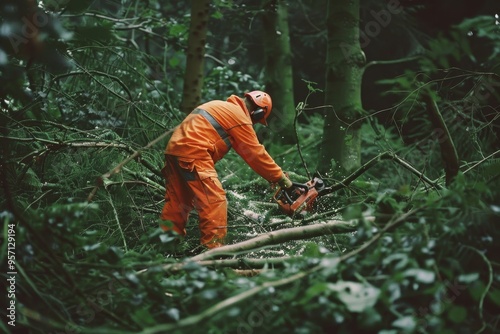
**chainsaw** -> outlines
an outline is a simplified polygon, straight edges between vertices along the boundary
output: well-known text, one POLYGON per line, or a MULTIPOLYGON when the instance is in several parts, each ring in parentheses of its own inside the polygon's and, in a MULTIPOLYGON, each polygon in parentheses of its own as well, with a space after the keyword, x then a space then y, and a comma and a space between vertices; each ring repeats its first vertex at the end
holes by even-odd
POLYGON ((273 197, 274 201, 276 201, 281 211, 289 216, 293 217, 299 214, 302 214, 313 211, 316 199, 321 193, 325 189, 325 185, 322 179, 315 177, 304 184, 293 182, 292 191, 279 187, 273 197))

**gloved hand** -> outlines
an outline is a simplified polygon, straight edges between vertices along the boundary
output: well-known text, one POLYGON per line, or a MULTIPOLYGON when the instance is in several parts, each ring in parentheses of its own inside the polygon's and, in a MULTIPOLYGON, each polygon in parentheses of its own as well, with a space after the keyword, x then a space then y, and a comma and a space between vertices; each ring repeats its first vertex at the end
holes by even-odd
POLYGON ((283 174, 282 178, 278 181, 278 185, 284 190, 286 197, 288 203, 291 204, 302 194, 307 191, 307 186, 301 184, 295 183, 290 180, 286 174, 283 174))
POLYGON ((292 187, 293 185, 292 181, 284 174, 283 174, 282 178, 277 182, 280 187, 284 189, 288 189, 292 187))

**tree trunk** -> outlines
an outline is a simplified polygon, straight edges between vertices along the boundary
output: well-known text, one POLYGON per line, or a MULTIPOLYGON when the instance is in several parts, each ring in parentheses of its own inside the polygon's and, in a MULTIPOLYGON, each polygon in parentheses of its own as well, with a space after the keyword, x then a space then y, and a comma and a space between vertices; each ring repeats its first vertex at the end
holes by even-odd
POLYGON ((209 12, 210 0, 192 0, 191 17, 186 58, 186 68, 184 78, 183 95, 182 97, 181 110, 186 113, 190 113, 201 101, 201 91, 203 86, 204 74, 204 59, 208 20, 209 18, 209 12))
POLYGON ((327 45, 325 103, 326 107, 321 158, 318 168, 320 171, 327 172, 334 167, 339 167, 344 171, 349 172, 361 166, 360 149, 361 138, 359 129, 362 122, 355 122, 360 116, 362 112, 361 93, 361 83, 364 65, 366 60, 359 41, 359 0, 346 1, 330 0, 328 4, 327 17, 327 27, 328 41, 327 45))
POLYGON ((295 106, 293 96, 293 75, 291 63, 291 56, 287 6, 284 0, 263 0, 263 6, 264 12, 263 16, 265 75, 265 89, 271 95, 273 102, 273 109, 270 119, 269 127, 278 135, 280 140, 290 144, 294 142, 293 122, 295 115, 295 106))

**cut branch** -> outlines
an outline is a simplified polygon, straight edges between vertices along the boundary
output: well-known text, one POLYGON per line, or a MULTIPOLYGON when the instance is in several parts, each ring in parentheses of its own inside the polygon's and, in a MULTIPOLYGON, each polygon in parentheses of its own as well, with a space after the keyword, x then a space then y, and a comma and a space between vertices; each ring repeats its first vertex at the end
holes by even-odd
MULTIPOLYGON (((234 244, 224 246, 210 250, 190 258, 183 263, 168 264, 163 266, 163 270, 168 271, 183 266, 189 262, 198 262, 212 259, 221 256, 233 256, 239 254, 257 250, 262 248, 279 244, 294 240, 300 240, 338 233, 346 233, 355 231, 357 225, 356 221, 345 222, 347 221, 335 220, 327 223, 296 227, 269 232, 247 240, 234 244)), ((149 269, 143 269, 137 273, 144 273, 149 269)))
POLYGON ((348 222, 344 221, 336 220, 331 222, 322 224, 317 224, 292 228, 269 232, 248 240, 242 242, 213 249, 198 255, 189 259, 192 261, 201 261, 224 255, 232 255, 260 249, 264 247, 275 245, 294 240, 300 240, 337 233, 344 233, 356 231, 356 222, 352 221, 348 222))

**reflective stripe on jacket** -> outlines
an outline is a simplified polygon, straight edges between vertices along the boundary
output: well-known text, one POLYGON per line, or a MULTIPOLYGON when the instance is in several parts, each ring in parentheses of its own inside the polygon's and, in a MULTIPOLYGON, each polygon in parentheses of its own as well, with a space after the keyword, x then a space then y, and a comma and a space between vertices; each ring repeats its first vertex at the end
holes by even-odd
POLYGON ((211 160, 215 163, 225 155, 232 146, 235 150, 255 172, 270 182, 276 182, 282 177, 283 173, 281 169, 274 161, 265 149, 259 142, 252 123, 249 113, 246 108, 244 100, 236 95, 232 95, 226 101, 214 100, 201 105, 190 114, 186 118, 174 132, 165 150, 166 154, 188 159, 211 160), (209 114, 217 123, 222 128, 223 132, 212 124, 210 117, 206 117, 203 111, 209 114), (229 137, 220 136, 225 132, 229 137), (230 145, 225 144, 229 138, 230 145))

